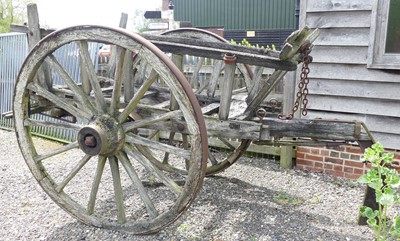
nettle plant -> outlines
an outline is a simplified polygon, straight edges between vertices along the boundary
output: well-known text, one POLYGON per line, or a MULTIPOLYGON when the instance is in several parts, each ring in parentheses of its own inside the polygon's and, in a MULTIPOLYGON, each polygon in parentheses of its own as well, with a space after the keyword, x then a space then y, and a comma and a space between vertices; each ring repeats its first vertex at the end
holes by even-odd
POLYGON ((367 162, 371 163, 371 167, 369 171, 358 179, 358 182, 366 184, 370 187, 375 190, 376 200, 378 206, 378 210, 374 210, 369 207, 363 206, 360 209, 360 214, 368 219, 367 221, 368 225, 372 228, 375 233, 375 241, 399 240, 400 236, 400 216, 396 214, 389 215, 389 210, 394 210, 395 207, 399 207, 400 201, 400 195, 399 191, 400 183, 400 179, 396 170, 390 167, 393 162, 394 153, 386 152, 380 143, 375 143, 372 147, 366 149, 364 155, 367 162))

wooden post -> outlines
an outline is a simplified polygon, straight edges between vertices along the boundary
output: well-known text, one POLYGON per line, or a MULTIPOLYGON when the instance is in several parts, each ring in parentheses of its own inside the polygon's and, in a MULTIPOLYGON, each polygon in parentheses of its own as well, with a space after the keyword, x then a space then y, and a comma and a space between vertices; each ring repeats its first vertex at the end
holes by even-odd
POLYGON ((219 119, 222 120, 226 120, 228 119, 230 107, 232 99, 232 95, 234 78, 236 66, 236 56, 233 56, 227 55, 224 57, 225 65, 224 78, 222 82, 220 85, 221 96, 220 100, 219 119))
MULTIPOLYGON (((39 16, 37 8, 37 5, 33 3, 27 5, 28 25, 28 44, 29 50, 33 49, 33 48, 41 39, 41 32, 39 22, 39 16)), ((38 71, 36 77, 38 82, 41 86, 49 88, 52 86, 51 75, 47 64, 45 63, 44 62, 38 71)))
MULTIPOLYGON (((283 78, 284 83, 283 88, 283 105, 282 109, 284 114, 289 113, 291 112, 295 97, 296 75, 296 71, 291 71, 286 74, 285 78, 283 78)), ((280 158, 280 166, 283 168, 292 168, 293 164, 293 146, 283 146, 281 147, 280 158)), ((283 138, 283 140, 290 140, 290 138, 283 138)))

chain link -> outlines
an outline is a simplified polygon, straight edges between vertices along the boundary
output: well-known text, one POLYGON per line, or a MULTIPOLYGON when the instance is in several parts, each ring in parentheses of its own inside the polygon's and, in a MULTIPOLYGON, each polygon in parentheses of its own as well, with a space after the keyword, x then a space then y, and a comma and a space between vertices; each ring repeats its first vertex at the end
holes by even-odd
POLYGON ((285 120, 289 120, 293 119, 294 115, 299 108, 300 106, 300 101, 302 104, 302 109, 301 113, 303 116, 307 116, 308 94, 309 93, 308 86, 309 80, 308 75, 310 71, 309 66, 309 65, 312 61, 312 57, 309 55, 311 51, 311 43, 307 42, 300 47, 299 52, 299 53, 303 54, 303 63, 301 72, 300 76, 300 80, 298 84, 298 91, 296 94, 296 99, 294 105, 290 114, 286 115, 282 114, 278 115, 278 118, 281 119, 285 120))

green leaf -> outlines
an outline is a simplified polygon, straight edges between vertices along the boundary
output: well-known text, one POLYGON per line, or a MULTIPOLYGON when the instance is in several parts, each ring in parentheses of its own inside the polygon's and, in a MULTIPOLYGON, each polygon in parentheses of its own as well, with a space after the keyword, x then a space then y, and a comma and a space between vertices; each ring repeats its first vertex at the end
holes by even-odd
POLYGON ((393 221, 393 223, 390 229, 390 234, 394 236, 395 237, 400 237, 400 216, 397 216, 393 221))
POLYGON ((377 191, 381 189, 383 186, 383 184, 382 179, 378 179, 380 178, 376 179, 370 180, 370 183, 369 181, 368 186, 372 188, 377 191))
POLYGON ((373 211, 370 207, 362 206, 360 209, 360 214, 364 217, 368 218, 369 219, 375 219, 377 217, 377 213, 373 211))
POLYGON ((365 184, 369 182, 370 179, 369 179, 367 174, 363 174, 363 175, 359 177, 357 181, 360 183, 361 183, 365 184))
MULTIPOLYGON (((384 206, 389 206, 393 204, 394 204, 395 198, 394 191, 390 189, 386 188, 382 194, 378 196, 377 194, 376 196, 377 202, 384 206)), ((378 195, 378 192, 377 193, 378 195)))
POLYGON ((379 229, 379 225, 378 227, 377 220, 374 218, 370 218, 367 220, 367 224, 376 231, 377 230, 379 229))

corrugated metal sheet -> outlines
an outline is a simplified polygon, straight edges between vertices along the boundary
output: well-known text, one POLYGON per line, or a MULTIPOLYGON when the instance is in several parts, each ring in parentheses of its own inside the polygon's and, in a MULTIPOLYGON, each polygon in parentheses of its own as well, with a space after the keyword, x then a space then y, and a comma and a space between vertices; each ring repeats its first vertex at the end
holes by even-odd
MULTIPOLYGON (((11 119, 4 118, 1 114, 12 111, 13 97, 15 83, 18 72, 24 60, 28 53, 28 47, 26 34, 13 33, 9 34, 0 34, 0 128, 13 129, 13 123, 11 119)), ((74 79, 79 83, 80 82, 79 61, 78 49, 76 43, 72 43, 66 45, 55 51, 54 55, 69 74, 74 79)), ((36 134, 50 138, 66 141, 72 141, 76 139, 76 133, 71 131, 60 129, 44 127, 34 127, 33 130, 36 134)), ((91 57, 97 66, 97 55, 99 47, 99 44, 95 43, 89 43, 89 50, 91 57)), ((64 81, 59 76, 56 72, 52 71, 53 85, 63 85, 64 81)), ((32 116, 31 118, 49 121, 58 122, 56 119, 37 114, 32 116)))
POLYGON ((176 21, 190 21, 194 27, 203 27, 216 26, 223 27, 227 30, 250 30, 273 29, 296 29, 296 15, 295 17, 296 0, 175 0, 174 17, 176 21))
POLYGON ((1 116, 1 113, 9 112, 12 111, 12 105, 14 86, 16 77, 19 70, 28 52, 28 46, 27 41, 26 34, 1 34, 0 37, 0 127, 7 128, 12 128, 13 124, 11 119, 6 119, 1 116))

